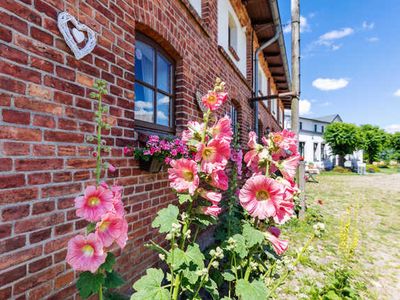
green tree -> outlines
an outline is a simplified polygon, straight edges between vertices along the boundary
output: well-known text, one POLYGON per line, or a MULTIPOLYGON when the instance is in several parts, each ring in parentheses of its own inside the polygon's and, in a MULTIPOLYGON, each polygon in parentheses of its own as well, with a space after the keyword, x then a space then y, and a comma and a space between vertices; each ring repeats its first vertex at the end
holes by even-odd
POLYGON ((355 150, 360 149, 363 143, 363 137, 360 128, 354 124, 338 122, 335 122, 329 125, 328 125, 324 133, 324 137, 325 141, 329 144, 332 150, 333 154, 339 155, 339 165, 344 167, 344 157, 345 155, 353 153, 355 150))
POLYGON ((390 143, 390 148, 392 149, 393 153, 391 157, 393 159, 400 161, 400 132, 397 132, 390 135, 390 140, 389 145, 390 143))
POLYGON ((360 127, 363 138, 363 143, 362 148, 365 154, 364 158, 368 160, 369 163, 373 163, 373 162, 378 160, 380 155, 387 145, 388 135, 384 130, 377 126, 369 125, 371 124, 367 124, 360 127))

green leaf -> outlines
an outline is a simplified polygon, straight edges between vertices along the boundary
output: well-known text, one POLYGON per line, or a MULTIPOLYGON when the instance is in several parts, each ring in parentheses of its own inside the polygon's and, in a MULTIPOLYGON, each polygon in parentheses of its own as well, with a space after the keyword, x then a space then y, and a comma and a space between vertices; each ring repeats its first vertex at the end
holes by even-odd
POLYGON ((115 255, 113 253, 109 252, 107 255, 105 262, 99 267, 109 272, 112 272, 113 267, 116 261, 115 259, 115 255))
POLYGON ((94 232, 96 227, 96 223, 89 223, 86 228, 86 233, 89 234, 92 232, 94 232))
POLYGON ((98 293, 100 288, 104 283, 105 279, 104 280, 104 275, 101 273, 94 274, 88 271, 81 273, 77 282, 76 285, 79 291, 80 296, 84 299, 85 299, 92 295, 92 294, 96 294, 98 293))
POLYGON ((238 234, 236 234, 232 237, 236 242, 236 246, 235 244, 234 252, 236 253, 242 258, 246 257, 246 256, 248 253, 247 247, 246 246, 245 239, 242 235, 238 234))
POLYGON ((148 248, 159 253, 167 256, 169 253, 169 252, 157 244, 153 241, 151 241, 149 242, 151 243, 144 245, 148 248))
POLYGON ((188 201, 192 202, 192 196, 188 194, 178 194, 179 203, 182 204, 188 201))
POLYGON ((155 228, 160 227, 159 232, 161 233, 165 233, 170 232, 172 228, 172 224, 176 223, 177 224, 179 223, 177 218, 179 213, 179 209, 175 206, 170 204, 167 208, 162 209, 158 212, 157 216, 152 223, 152 227, 155 228))
POLYGON ((116 292, 110 292, 108 289, 104 294, 104 300, 128 300, 131 298, 129 297, 124 295, 116 292))
POLYGON ((167 261, 171 264, 174 269, 178 269, 179 268, 183 265, 189 266, 193 264, 199 268, 200 270, 204 268, 204 260, 205 258, 203 254, 200 249, 198 244, 193 244, 195 245, 189 245, 186 251, 186 252, 178 248, 174 249, 173 256, 173 264, 172 261, 172 255, 169 255, 167 261))
POLYGON ((106 273, 105 284, 104 282, 105 287, 110 288, 116 288, 124 284, 125 282, 123 278, 115 271, 111 271, 113 272, 108 272, 106 273))
POLYGON ((170 295, 169 291, 161 286, 162 281, 164 276, 163 270, 151 268, 146 271, 146 275, 137 281, 132 287, 137 291, 131 296, 131 300, 170 300, 170 295))
POLYGON ((216 283, 210 278, 206 283, 204 287, 210 294, 213 300, 219 300, 220 298, 218 290, 218 287, 216 283))
POLYGON ((236 288, 236 295, 238 295, 241 300, 267 299, 268 295, 268 290, 264 283, 262 281, 256 280, 252 282, 251 283, 243 279, 239 279, 237 283, 236 288))
POLYGON ((201 214, 203 215, 197 215, 195 220, 193 221, 203 227, 207 227, 211 225, 216 224, 216 218, 212 216, 201 214))
POLYGON ((226 271, 222 273, 223 278, 227 281, 229 282, 235 280, 235 276, 232 272, 228 271, 226 271))
POLYGON ((265 238, 263 233, 259 230, 256 229, 248 223, 243 226, 243 235, 249 247, 253 247, 254 245, 261 244, 263 243, 264 239, 265 238))

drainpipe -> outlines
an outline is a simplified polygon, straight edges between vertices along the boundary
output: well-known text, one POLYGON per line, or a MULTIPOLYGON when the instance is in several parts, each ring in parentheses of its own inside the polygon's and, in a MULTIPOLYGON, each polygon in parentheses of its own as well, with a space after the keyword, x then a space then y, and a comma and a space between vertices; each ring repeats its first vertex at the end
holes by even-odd
MULTIPOLYGON (((276 41, 277 41, 280 36, 281 32, 281 26, 279 25, 280 26, 276 26, 276 32, 274 36, 269 40, 264 43, 258 48, 256 50, 254 54, 253 77, 253 86, 254 90, 253 91, 254 97, 258 97, 258 67, 259 55, 262 51, 268 47, 276 41)), ((254 130, 258 135, 258 102, 254 102, 254 130)))

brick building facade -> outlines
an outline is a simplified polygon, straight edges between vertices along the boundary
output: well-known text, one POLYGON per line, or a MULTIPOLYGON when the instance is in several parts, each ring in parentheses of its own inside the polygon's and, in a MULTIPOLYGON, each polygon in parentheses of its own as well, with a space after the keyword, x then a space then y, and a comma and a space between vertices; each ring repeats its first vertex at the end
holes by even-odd
MULTIPOLYGON (((257 5, 268 11, 272 1, 229 1, 246 39, 245 50, 245 63, 236 63, 237 51, 219 45, 218 34, 218 1, 202 0, 200 7, 190 0, 1 0, 0 5, 0 233, 0 299, 73 299, 76 294, 74 282, 76 274, 65 262, 66 246, 69 239, 85 227, 86 223, 75 216, 74 199, 89 184, 94 182, 93 168, 96 164, 84 139, 95 131, 94 112, 97 103, 89 97, 94 80, 100 77, 108 82, 109 94, 104 101, 110 106, 109 120, 114 126, 102 136, 112 148, 109 159, 118 168, 116 173, 105 174, 107 181, 124 185, 124 199, 129 225, 129 242, 118 260, 118 268, 130 286, 146 267, 157 261, 157 256, 143 246, 147 241, 160 239, 150 225, 156 211, 176 199, 169 189, 166 173, 153 174, 140 171, 137 161, 122 154, 123 145, 137 145, 149 132, 174 134, 180 132, 187 120, 201 116, 195 93, 205 93, 212 85, 217 75, 224 80, 230 98, 223 111, 229 113, 236 108, 243 144, 254 123, 253 109, 248 99, 252 97, 253 57, 254 49, 259 46, 258 33, 252 25, 254 19, 246 5, 257 5), (135 59, 139 55, 135 49, 138 36, 143 36, 170 61, 173 82, 167 99, 168 123, 161 122, 166 116, 154 112, 156 126, 146 127, 146 122, 135 121, 135 59), (74 57, 57 28, 57 15, 65 10, 98 33, 97 44, 92 53, 79 60, 74 57)), ((274 58, 282 61, 282 65, 274 63, 275 71, 263 54, 260 58, 260 65, 268 81, 268 93, 274 94, 288 89, 281 71, 287 54, 275 50, 274 58)), ((288 105, 278 99, 276 117, 270 112, 271 108, 260 104, 259 115, 260 132, 279 130, 283 108, 288 105)))

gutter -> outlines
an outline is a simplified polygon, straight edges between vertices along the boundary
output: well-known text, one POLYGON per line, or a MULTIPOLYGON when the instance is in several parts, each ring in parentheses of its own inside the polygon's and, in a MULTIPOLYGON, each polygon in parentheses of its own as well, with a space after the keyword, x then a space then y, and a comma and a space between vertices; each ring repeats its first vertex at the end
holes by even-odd
MULTIPOLYGON (((258 134, 258 100, 254 101, 258 96, 258 56, 262 50, 268 47, 276 41, 278 41, 279 46, 283 62, 285 73, 288 83, 289 91, 291 91, 291 82, 290 78, 284 38, 282 32, 282 28, 279 10, 277 0, 268 0, 270 4, 270 8, 273 19, 273 23, 276 27, 276 31, 274 37, 264 43, 258 48, 256 50, 254 54, 253 65, 253 84, 254 118, 254 131, 258 134)), ((292 92, 280 94, 284 97, 292 97, 292 92)))
MULTIPOLYGON (((281 34, 281 27, 277 25, 275 35, 269 40, 264 43, 258 48, 256 50, 254 55, 253 76, 254 87, 253 92, 253 97, 257 97, 258 91, 259 90, 258 83, 258 64, 259 58, 258 58, 261 51, 268 47, 272 44, 278 39, 281 34)), ((254 130, 258 135, 258 102, 254 102, 254 130)))

